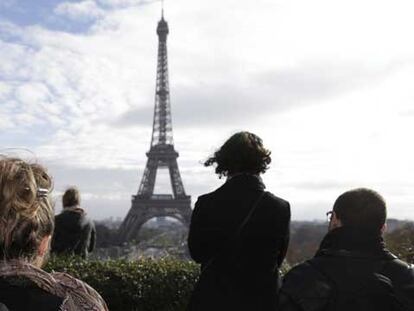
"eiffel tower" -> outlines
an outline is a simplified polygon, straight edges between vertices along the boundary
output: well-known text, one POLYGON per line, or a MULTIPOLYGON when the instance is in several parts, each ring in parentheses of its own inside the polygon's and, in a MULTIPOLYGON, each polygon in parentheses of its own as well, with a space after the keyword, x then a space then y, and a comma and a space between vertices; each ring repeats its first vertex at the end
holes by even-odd
POLYGON ((172 217, 182 222, 185 226, 189 226, 191 214, 191 197, 186 195, 177 162, 178 152, 174 149, 171 113, 168 69, 167 46, 167 36, 169 32, 168 25, 164 18, 164 14, 162 10, 162 16, 157 27, 157 33, 159 41, 158 46, 158 56, 154 114, 153 121, 153 127, 150 150, 146 154, 148 159, 137 195, 132 195, 132 205, 120 228, 119 233, 120 240, 123 242, 137 239, 139 231, 143 224, 150 219, 160 217, 172 217), (172 190, 172 194, 155 194, 154 191, 158 168, 168 168, 172 190))

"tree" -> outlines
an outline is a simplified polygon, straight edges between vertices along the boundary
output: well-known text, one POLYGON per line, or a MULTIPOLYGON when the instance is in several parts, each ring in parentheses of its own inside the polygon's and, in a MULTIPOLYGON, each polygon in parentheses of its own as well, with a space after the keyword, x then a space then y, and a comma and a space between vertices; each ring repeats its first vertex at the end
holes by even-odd
POLYGON ((414 263, 414 223, 408 223, 397 229, 387 234, 386 235, 386 240, 387 246, 391 252, 392 252, 400 258, 410 263, 414 263))

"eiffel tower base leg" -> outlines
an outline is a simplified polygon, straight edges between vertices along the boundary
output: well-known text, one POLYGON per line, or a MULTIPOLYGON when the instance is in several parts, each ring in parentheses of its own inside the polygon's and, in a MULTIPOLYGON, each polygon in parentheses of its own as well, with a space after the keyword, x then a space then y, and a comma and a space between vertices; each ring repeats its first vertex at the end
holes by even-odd
POLYGON ((156 195, 149 199, 146 199, 135 197, 132 202, 132 206, 127 216, 121 226, 119 233, 120 242, 138 241, 138 235, 142 225, 152 218, 161 217, 171 217, 181 222, 185 227, 189 227, 191 216, 191 201, 190 196, 178 199, 167 199, 156 195))

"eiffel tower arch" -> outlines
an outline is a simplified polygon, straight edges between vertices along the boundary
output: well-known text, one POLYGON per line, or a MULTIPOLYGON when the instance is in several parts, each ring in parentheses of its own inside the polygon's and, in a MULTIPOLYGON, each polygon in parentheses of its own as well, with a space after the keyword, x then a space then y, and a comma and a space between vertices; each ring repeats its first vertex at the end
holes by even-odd
POLYGON ((158 44, 157 72, 153 126, 150 150, 146 154, 148 159, 139 188, 138 193, 132 196, 131 207, 120 228, 119 232, 120 240, 124 242, 136 239, 141 228, 144 223, 153 218, 160 217, 173 217, 188 227, 190 222, 191 212, 191 197, 186 195, 178 166, 177 159, 179 155, 174 146, 173 140, 169 85, 167 47, 167 38, 169 31, 168 25, 164 18, 163 12, 162 17, 157 26, 158 44), (157 173, 160 168, 168 169, 172 190, 172 194, 155 194, 154 191, 157 173))

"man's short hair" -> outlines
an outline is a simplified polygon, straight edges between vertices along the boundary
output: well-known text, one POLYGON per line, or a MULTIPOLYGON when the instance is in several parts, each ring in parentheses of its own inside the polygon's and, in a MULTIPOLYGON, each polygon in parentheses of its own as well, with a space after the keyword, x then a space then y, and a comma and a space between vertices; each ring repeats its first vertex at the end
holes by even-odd
POLYGON ((80 194, 77 188, 73 187, 69 187, 65 192, 62 198, 62 203, 63 207, 67 207, 76 206, 80 204, 80 194))
POLYGON ((357 189, 351 190, 344 193, 338 197, 334 204, 333 210, 343 226, 352 227, 360 229, 364 229, 370 231, 381 231, 385 223, 387 214, 387 210, 385 201, 381 195, 375 191, 364 188, 359 188, 357 189))

